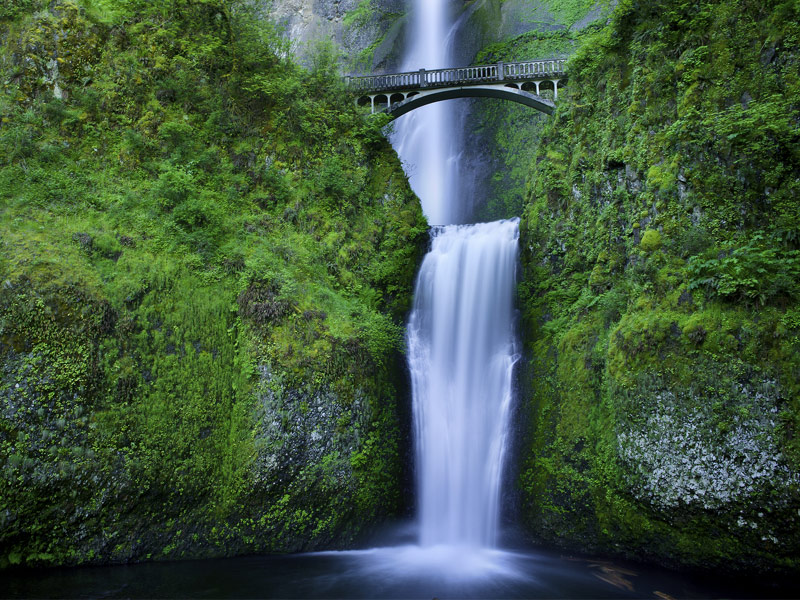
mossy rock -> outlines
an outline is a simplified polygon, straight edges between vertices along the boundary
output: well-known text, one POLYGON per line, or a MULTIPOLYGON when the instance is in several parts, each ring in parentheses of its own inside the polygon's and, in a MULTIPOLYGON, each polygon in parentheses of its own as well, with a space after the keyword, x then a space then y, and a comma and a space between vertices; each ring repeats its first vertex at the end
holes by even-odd
POLYGON ((531 423, 519 482, 524 500, 523 516, 532 536, 574 549, 608 552, 683 567, 798 573, 800 515, 791 509, 800 503, 800 454, 797 441, 800 422, 800 324, 793 318, 800 300, 796 201, 800 165, 790 123, 777 113, 797 119, 799 18, 797 3, 775 1, 763 11, 734 2, 687 4, 670 0, 653 7, 620 2, 607 26, 581 47, 569 63, 569 98, 545 124, 528 173, 529 189, 521 225, 523 277, 520 289, 527 355, 523 400, 531 423), (785 40, 787 51, 778 59, 766 40, 785 40))
POLYGON ((0 76, 10 84, 0 92, 0 194, 10 199, 0 216, 0 491, 4 502, 0 538, 0 566, 110 563, 349 547, 382 521, 406 511, 408 418, 404 407, 403 320, 410 303, 414 275, 427 241, 427 224, 378 120, 364 120, 343 92, 330 56, 321 56, 318 70, 305 70, 285 55, 279 34, 242 11, 231 13, 229 3, 212 1, 166 8, 159 4, 57 2, 16 13, 0 49, 0 76), (40 76, 55 55, 63 59, 52 72, 64 95, 53 99, 53 81, 40 76))
POLYGON ((642 250, 648 253, 654 252, 662 247, 662 237, 659 231, 654 229, 647 229, 643 234, 639 245, 642 250))

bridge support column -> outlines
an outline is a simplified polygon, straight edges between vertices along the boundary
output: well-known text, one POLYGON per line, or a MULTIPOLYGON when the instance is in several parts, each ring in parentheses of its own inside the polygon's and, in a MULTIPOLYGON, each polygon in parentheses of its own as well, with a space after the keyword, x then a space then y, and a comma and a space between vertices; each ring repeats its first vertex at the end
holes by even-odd
POLYGON ((427 87, 427 80, 426 71, 423 67, 419 71, 419 84, 421 88, 427 87))
POLYGON ((497 78, 500 82, 504 79, 504 65, 503 61, 501 61, 497 63, 497 78))

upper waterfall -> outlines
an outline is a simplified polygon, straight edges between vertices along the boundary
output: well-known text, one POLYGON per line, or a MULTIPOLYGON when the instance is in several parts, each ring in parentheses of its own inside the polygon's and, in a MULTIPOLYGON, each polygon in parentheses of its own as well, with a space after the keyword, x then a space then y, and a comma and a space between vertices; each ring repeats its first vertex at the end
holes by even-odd
MULTIPOLYGON (((411 185, 421 200, 424 213, 432 225, 444 225, 462 222, 464 216, 456 199, 459 193, 457 164, 459 159, 459 129, 452 107, 445 103, 439 103, 421 108, 399 119, 396 125, 392 141, 408 172, 411 185)), ((445 0, 414 0, 408 50, 403 62, 403 70, 444 68, 453 65, 451 3, 445 0)))

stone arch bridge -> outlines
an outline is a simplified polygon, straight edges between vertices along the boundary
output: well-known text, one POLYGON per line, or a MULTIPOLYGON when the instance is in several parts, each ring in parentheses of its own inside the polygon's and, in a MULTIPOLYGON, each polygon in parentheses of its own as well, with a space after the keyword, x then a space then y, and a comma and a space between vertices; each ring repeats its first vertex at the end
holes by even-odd
POLYGON ((356 102, 360 106, 369 106, 372 113, 380 111, 398 117, 424 105, 443 100, 466 97, 487 97, 505 99, 523 104, 550 115, 555 108, 554 100, 558 98, 559 83, 566 81, 565 59, 551 59, 520 62, 501 62, 489 65, 430 70, 422 69, 418 71, 391 74, 347 77, 348 88, 359 95, 356 102), (553 100, 542 97, 544 90, 552 91, 553 100))

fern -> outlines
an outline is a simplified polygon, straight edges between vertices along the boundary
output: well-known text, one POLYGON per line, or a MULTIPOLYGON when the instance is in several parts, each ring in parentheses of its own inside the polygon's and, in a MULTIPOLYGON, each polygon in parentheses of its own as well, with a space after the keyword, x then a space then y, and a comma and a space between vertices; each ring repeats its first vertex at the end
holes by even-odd
POLYGON ((800 277, 800 251, 784 249, 775 245, 761 232, 752 237, 746 245, 738 247, 729 247, 716 250, 716 256, 711 255, 697 256, 689 260, 688 269, 691 279, 689 288, 693 290, 701 288, 711 293, 727 299, 756 302, 761 305, 779 297, 797 298, 800 294, 800 287, 797 282, 800 277))

